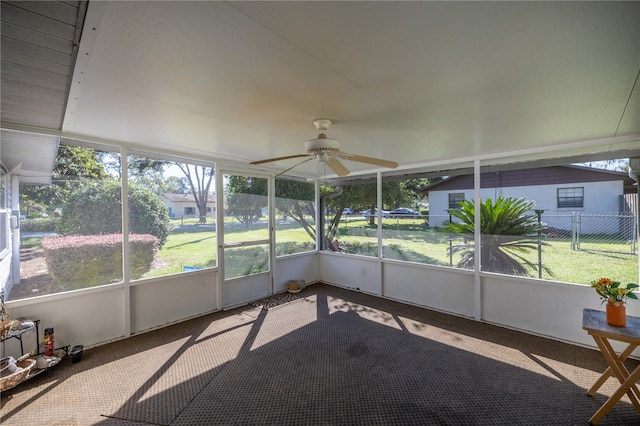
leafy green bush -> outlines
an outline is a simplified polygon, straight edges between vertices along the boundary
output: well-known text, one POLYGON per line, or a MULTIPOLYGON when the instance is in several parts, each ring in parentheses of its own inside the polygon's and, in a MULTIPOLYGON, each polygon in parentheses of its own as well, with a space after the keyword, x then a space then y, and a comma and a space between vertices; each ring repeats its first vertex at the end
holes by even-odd
MULTIPOLYGON (((120 201, 121 185, 120 180, 81 181, 77 189, 71 193, 62 210, 62 216, 56 230, 60 235, 83 235, 116 234, 122 233, 122 213, 120 201)), ((170 220, 167 209, 161 197, 131 180, 129 184, 129 232, 136 234, 151 234, 158 238, 160 248, 165 244, 170 231, 170 220)))
MULTIPOLYGON (((121 281, 123 277, 122 264, 122 234, 84 236, 79 235, 46 237, 42 239, 42 246, 48 270, 58 291, 84 288, 121 281)), ((129 238, 130 254, 130 274, 133 279, 139 278, 145 273, 149 271, 158 246, 158 240, 155 236, 131 234, 129 238)))
POLYGON ((39 219, 28 219, 21 221, 20 226, 21 232, 54 232, 57 222, 58 224, 59 219, 55 218, 43 218, 39 219))

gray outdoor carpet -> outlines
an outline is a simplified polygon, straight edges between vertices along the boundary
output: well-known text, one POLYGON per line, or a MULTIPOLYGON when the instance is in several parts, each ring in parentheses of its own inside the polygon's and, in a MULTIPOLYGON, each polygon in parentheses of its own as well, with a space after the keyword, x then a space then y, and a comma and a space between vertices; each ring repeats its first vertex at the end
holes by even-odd
MULTIPOLYGON (((74 386, 92 385, 78 392, 74 413, 60 411, 58 422, 55 403, 48 412, 45 399, 36 382, 24 402, 9 400, 2 409, 11 409, 2 424, 20 424, 193 425, 584 425, 615 388, 612 378, 595 397, 586 396, 586 391, 606 367, 600 352, 320 284, 305 288, 299 300, 268 311, 254 306, 218 313, 87 351, 75 375, 83 375, 83 382, 74 382, 74 386)), ((640 425, 640 416, 625 396, 599 424, 604 425, 640 425)), ((63 382, 53 390, 64 396, 63 382)), ((629 369, 638 363, 629 360, 629 369)))

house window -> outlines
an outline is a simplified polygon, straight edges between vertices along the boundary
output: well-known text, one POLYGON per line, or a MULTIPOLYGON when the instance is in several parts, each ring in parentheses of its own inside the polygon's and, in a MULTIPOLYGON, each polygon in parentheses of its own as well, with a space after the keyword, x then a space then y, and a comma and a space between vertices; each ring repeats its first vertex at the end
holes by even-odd
POLYGON ((464 193, 451 193, 449 194, 448 195, 449 199, 448 206, 449 209, 458 209, 459 207, 460 202, 464 201, 465 199, 464 193))
POLYGON ((571 188, 558 188, 557 193, 557 204, 558 208, 582 208, 584 205, 584 187, 573 187, 571 188))
POLYGON ((184 210, 184 214, 187 215, 195 215, 195 208, 193 207, 185 207, 184 210))
POLYGON ((212 212, 212 208, 211 207, 207 207, 206 209, 207 213, 211 213, 212 212))

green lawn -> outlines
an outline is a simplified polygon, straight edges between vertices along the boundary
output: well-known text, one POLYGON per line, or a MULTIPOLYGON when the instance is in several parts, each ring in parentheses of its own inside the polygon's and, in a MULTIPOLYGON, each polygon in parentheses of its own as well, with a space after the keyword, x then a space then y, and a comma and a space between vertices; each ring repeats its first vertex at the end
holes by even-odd
MULTIPOLYGON (((601 244, 596 251, 592 245, 587 249, 571 250, 570 240, 548 240, 542 250, 542 263, 553 275, 544 272, 542 278, 572 283, 587 284, 601 277, 607 277, 623 283, 638 282, 638 266, 637 255, 632 255, 628 244, 601 244)), ((384 219, 383 224, 383 254, 384 258, 455 267, 460 259, 460 255, 449 256, 449 247, 462 241, 462 235, 449 241, 449 235, 427 227, 423 219, 384 219)), ((215 266, 217 253, 216 229, 212 224, 200 225, 195 220, 178 227, 169 236, 165 245, 157 254, 152 269, 144 277, 154 277, 182 272, 185 266, 203 268, 215 266)), ((377 256, 377 225, 370 225, 365 219, 342 220, 337 236, 345 253, 377 256)), ((315 244, 311 237, 297 224, 278 224, 276 231, 277 256, 304 251, 313 250, 315 244)), ((254 272, 267 269, 265 245, 254 248, 238 249, 228 252, 235 262, 228 276, 237 276, 247 272, 254 272)), ((248 230, 237 223, 225 229, 227 242, 268 239, 267 229, 248 230)), ((39 248, 40 238, 23 238, 22 249, 39 248)), ((523 255, 537 265, 537 250, 523 255)), ((531 276, 538 277, 537 271, 530 271, 531 276)))
POLYGON ((166 244, 158 251, 154 260, 153 269, 143 276, 146 278, 166 275, 174 273, 182 272, 184 267, 194 267, 203 268, 216 266, 216 232, 208 228, 203 228, 195 227, 177 232, 173 232, 168 236, 166 244))
MULTIPOLYGON (((637 255, 630 254, 630 244, 601 244, 598 251, 592 249, 572 250, 570 240, 545 241, 546 245, 542 249, 542 265, 549 269, 553 275, 544 272, 541 278, 573 283, 585 284, 604 276, 623 283, 638 282, 638 266, 637 255)), ((456 265, 460 259, 459 254, 449 258, 449 235, 427 227, 423 220, 395 219, 383 219, 383 256, 387 258, 439 265, 456 265)), ((366 220, 351 220, 339 229, 338 239, 345 246, 345 252, 376 256, 377 239, 375 235, 376 225, 370 226, 366 220)), ((538 260, 537 250, 533 250, 523 256, 535 264, 538 260)), ((459 236, 450 243, 460 243, 463 237, 459 236)), ((531 271, 531 276, 538 277, 538 271, 531 271)))
MULTIPOLYGON (((166 275, 181 272, 185 266, 200 268, 204 268, 216 266, 217 249, 216 244, 216 232, 211 225, 205 226, 197 225, 197 219, 190 222, 185 221, 185 226, 178 227, 169 235, 167 242, 157 254, 154 263, 154 268, 145 275, 146 278, 166 275)), ((268 257, 265 246, 254 246, 256 247, 236 248, 227 250, 226 269, 227 278, 268 270, 268 264, 264 262, 268 257)), ((292 224, 284 226, 278 226, 277 239, 277 256, 315 249, 315 243, 305 231, 297 225, 292 224)), ((225 242, 230 243, 244 241, 268 239, 268 230, 263 226, 257 229, 247 229, 235 223, 225 229, 225 242)))

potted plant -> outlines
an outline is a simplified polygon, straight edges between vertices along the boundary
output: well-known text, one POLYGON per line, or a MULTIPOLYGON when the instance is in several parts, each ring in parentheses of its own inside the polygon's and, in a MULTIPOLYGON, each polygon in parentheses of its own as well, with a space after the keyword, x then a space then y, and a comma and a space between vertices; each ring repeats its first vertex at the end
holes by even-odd
POLYGON ((614 326, 622 327, 626 326, 626 311, 625 304, 628 299, 639 299, 633 291, 639 288, 638 284, 629 283, 625 286, 621 286, 620 282, 614 281, 609 278, 601 278, 596 281, 592 281, 591 285, 602 299, 602 303, 607 302, 606 309, 606 315, 608 324, 614 326))

